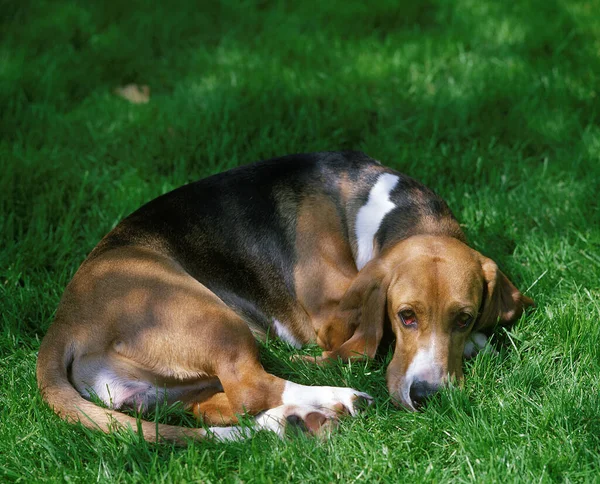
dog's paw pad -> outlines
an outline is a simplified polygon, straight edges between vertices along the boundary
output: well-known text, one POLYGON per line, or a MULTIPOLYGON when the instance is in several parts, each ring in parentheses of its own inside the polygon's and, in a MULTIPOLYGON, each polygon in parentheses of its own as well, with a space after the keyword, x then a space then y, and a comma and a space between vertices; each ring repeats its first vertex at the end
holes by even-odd
POLYGON ((300 432, 306 434, 318 436, 328 436, 332 429, 337 426, 337 416, 328 412, 326 413, 319 409, 309 409, 300 408, 291 410, 292 413, 286 416, 285 421, 286 431, 300 432))
POLYGON ((326 436, 337 426, 338 422, 337 418, 333 416, 328 416, 320 411, 314 411, 307 414, 304 419, 304 423, 309 433, 313 435, 326 436))
POLYGON ((258 429, 272 431, 283 437, 287 431, 299 432, 311 435, 326 436, 337 424, 337 416, 335 412, 327 409, 321 409, 309 406, 282 405, 282 406, 269 410, 260 415, 256 420, 258 429))
POLYGON ((315 410, 308 413, 303 417, 302 417, 296 413, 286 416, 286 427, 300 431, 304 433, 316 434, 320 434, 323 428, 332 424, 337 419, 329 417, 320 411, 315 410))

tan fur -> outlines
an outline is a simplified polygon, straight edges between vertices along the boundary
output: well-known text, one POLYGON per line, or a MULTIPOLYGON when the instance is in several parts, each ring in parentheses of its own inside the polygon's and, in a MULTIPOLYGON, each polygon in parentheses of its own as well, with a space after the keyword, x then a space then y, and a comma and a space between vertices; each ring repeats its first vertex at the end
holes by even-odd
MULTIPOLYGON (((357 273, 353 258, 347 243, 344 239, 339 216, 333 203, 324 196, 311 196, 304 199, 299 208, 298 215, 296 245, 298 261, 295 271, 296 298, 311 319, 311 327, 303 328, 305 334, 300 341, 311 341, 324 322, 334 314, 340 301, 357 273)), ((300 329, 295 329, 295 333, 301 333, 300 329)))
MULTIPOLYGON (((208 413, 210 420, 219 420, 219 411, 227 419, 232 420, 232 413, 255 413, 281 405, 281 395, 285 381, 266 373, 260 364, 254 339, 246 323, 211 292, 190 276, 172 259, 146 249, 134 248, 120 248, 105 253, 83 265, 67 289, 56 318, 40 348, 38 363, 38 382, 44 398, 60 415, 69 420, 78 420, 88 427, 111 431, 113 421, 136 428, 136 420, 118 412, 101 408, 85 400, 70 384, 67 373, 68 359, 72 359, 72 384, 81 389, 91 382, 98 367, 108 367, 132 379, 154 383, 178 400, 183 399, 200 413, 208 413), (205 398, 210 386, 227 394, 228 406, 204 410, 198 398, 205 398), (197 383, 199 390, 195 401, 189 390, 192 383, 197 383)), ((142 422, 142 429, 145 439, 158 440, 157 433, 164 438, 181 442, 189 437, 200 438, 206 436, 203 429, 188 429, 142 422)))
MULTIPOLYGON (((254 414, 281 406, 286 381, 267 373, 260 363, 257 347, 248 323, 165 253, 138 247, 125 247, 99 252, 84 263, 66 290, 55 320, 40 348, 37 371, 39 385, 45 399, 63 418, 108 432, 117 424, 137 429, 138 422, 146 440, 164 438, 178 442, 206 437, 207 431, 143 422, 111 409, 104 409, 83 398, 90 387, 98 389, 98 375, 108 374, 136 384, 146 384, 164 392, 168 402, 180 400, 207 424, 235 424, 240 413, 254 414)), ((302 200, 298 209, 296 246, 298 262, 294 272, 298 306, 284 323, 294 338, 303 343, 314 340, 325 350, 318 362, 374 356, 382 336, 386 313, 396 337, 395 353, 387 372, 388 388, 393 398, 408 409, 414 409, 407 397, 408 376, 418 355, 431 348, 431 368, 419 369, 419 376, 437 383, 462 378, 462 354, 466 339, 473 329, 513 322, 532 301, 517 290, 495 264, 455 238, 438 235, 415 235, 386 249, 357 273, 334 202, 322 195, 311 195, 302 200), (456 318, 463 310, 479 317, 468 331, 456 331, 456 318), (397 312, 408 307, 416 313, 419 324, 414 328, 404 327, 397 312)), ((321 426, 327 415, 310 413, 309 428, 321 426)), ((434 220, 424 220, 424 224, 433 231, 434 220)))

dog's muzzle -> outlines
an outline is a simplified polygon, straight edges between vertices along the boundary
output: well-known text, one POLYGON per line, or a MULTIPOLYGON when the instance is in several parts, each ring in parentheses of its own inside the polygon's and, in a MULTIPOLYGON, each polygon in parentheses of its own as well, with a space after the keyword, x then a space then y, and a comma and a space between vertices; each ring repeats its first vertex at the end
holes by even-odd
POLYGON ((410 400, 412 404, 415 409, 419 410, 438 392, 441 387, 441 384, 433 384, 426 381, 421 380, 419 381, 414 381, 411 385, 409 392, 410 400))

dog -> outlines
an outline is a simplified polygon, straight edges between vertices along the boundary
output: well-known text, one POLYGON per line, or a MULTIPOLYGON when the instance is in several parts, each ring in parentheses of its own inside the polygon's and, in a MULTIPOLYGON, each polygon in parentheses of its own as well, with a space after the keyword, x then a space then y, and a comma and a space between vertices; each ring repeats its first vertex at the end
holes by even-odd
POLYGON ((40 346, 37 368, 38 386, 46 402, 62 417, 109 433, 116 425, 131 427, 149 441, 165 439, 180 443, 208 437, 229 440, 248 437, 249 428, 237 424, 242 413, 254 416, 253 427, 282 434, 291 425, 314 434, 331 427, 342 413, 354 415, 373 400, 368 394, 351 388, 302 386, 267 373, 259 361, 257 340, 272 334, 296 348, 315 341, 324 351, 315 363, 374 357, 388 323, 395 336, 394 354, 387 370, 387 386, 394 402, 411 411, 418 410, 444 383, 463 379, 462 361, 487 342, 483 332, 514 322, 533 301, 518 290, 492 261, 466 245, 464 233, 446 203, 429 188, 359 152, 325 152, 288 156, 239 167, 184 186, 151 201, 119 223, 92 251, 66 288, 52 325, 40 346), (144 411, 161 402, 180 401, 209 427, 191 428, 140 421, 119 411, 128 408, 144 411), (91 402, 96 397, 106 408, 91 402))

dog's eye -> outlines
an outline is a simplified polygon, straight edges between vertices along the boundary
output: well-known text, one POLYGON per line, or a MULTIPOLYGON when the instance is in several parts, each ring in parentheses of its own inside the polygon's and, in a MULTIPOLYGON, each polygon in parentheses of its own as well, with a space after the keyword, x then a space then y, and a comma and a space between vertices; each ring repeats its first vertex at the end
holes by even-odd
POLYGON ((412 326, 416 325, 417 322, 416 315, 412 310, 403 310, 399 312, 399 316, 405 326, 412 326))
POLYGON ((461 329, 465 329, 470 326, 473 320, 473 316, 468 313, 461 313, 458 317, 456 323, 458 328, 461 329))

